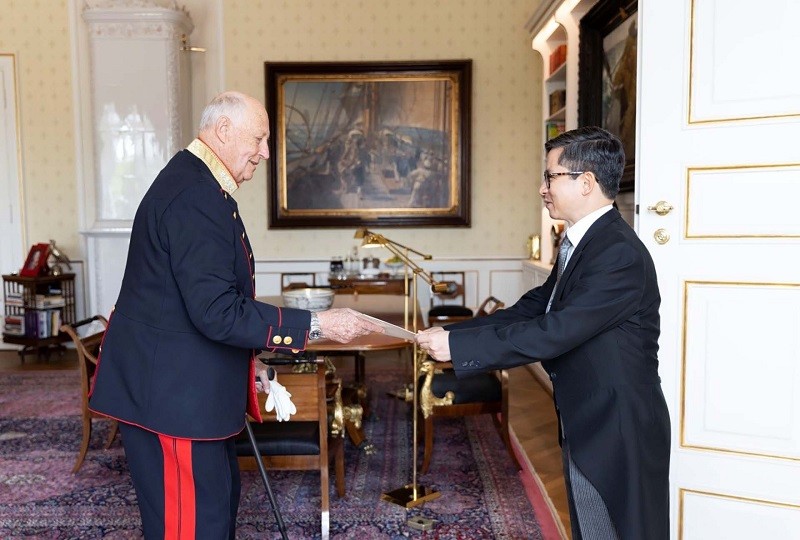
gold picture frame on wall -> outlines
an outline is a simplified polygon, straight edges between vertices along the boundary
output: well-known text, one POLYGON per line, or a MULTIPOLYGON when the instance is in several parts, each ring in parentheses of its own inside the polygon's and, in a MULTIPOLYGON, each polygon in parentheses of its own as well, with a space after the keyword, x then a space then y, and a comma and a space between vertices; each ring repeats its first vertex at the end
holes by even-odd
POLYGON ((635 182, 636 104, 638 0, 601 0, 580 20, 579 79, 578 122, 580 126, 600 126, 618 136, 622 142, 627 157, 620 185, 620 192, 634 191, 635 182))
POLYGON ((373 62, 265 63, 266 100, 270 121, 270 163, 268 188, 269 228, 389 226, 441 226, 462 227, 470 225, 470 134, 471 60, 410 62, 373 62))

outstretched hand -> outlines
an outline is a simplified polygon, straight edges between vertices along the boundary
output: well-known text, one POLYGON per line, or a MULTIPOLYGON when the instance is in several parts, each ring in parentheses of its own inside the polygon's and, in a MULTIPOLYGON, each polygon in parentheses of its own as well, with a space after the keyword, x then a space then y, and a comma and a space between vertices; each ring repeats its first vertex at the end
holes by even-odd
POLYGON ((417 344, 424 350, 435 360, 443 362, 450 361, 451 357, 449 342, 449 332, 440 327, 433 327, 417 333, 417 344))
POLYGON ((349 308, 340 308, 338 309, 332 309, 320 312, 317 315, 319 319, 323 337, 337 342, 346 343, 358 337, 371 333, 384 333, 384 328, 359 316, 359 313, 349 308))

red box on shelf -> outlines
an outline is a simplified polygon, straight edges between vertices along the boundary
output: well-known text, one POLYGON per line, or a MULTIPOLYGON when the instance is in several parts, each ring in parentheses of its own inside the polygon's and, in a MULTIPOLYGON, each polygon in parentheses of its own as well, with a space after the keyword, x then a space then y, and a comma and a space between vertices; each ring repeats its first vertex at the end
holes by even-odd
POLYGON ((554 73, 566 60, 566 51, 567 47, 565 43, 557 47, 550 55, 549 60, 550 74, 554 73))

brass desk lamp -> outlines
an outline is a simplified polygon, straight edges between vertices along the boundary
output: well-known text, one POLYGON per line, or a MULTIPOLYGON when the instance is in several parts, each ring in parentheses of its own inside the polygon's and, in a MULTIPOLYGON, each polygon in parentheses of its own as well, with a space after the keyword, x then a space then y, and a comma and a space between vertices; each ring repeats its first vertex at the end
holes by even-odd
MULTIPOLYGON (((414 275, 411 285, 411 293, 413 312, 411 329, 415 332, 419 329, 417 317, 417 277, 421 277, 431 287, 431 291, 437 293, 448 292, 450 284, 435 281, 432 276, 411 259, 409 253, 412 253, 426 260, 431 260, 432 256, 391 240, 380 234, 370 231, 365 228, 359 228, 353 238, 362 239, 362 247, 384 247, 404 263, 405 271, 405 295, 404 318, 405 327, 409 329, 409 271, 414 275)), ((382 494, 380 499, 406 508, 410 508, 440 497, 439 493, 417 483, 417 468, 418 376, 420 364, 420 355, 424 358, 425 354, 415 342, 413 348, 413 411, 412 415, 413 429, 412 483, 391 491, 382 494)))

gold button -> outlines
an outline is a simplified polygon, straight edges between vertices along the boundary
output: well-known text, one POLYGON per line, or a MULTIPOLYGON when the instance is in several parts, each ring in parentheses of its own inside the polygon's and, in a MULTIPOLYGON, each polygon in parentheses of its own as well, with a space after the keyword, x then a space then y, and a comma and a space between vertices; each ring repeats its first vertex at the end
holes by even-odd
POLYGON ((251 251, 250 255, 250 259, 253 259, 253 254, 251 251))
POLYGON ((237 218, 237 214, 234 210, 233 214, 233 218, 235 219, 237 218))
POLYGON ((293 340, 291 336, 287 336, 284 340, 284 344, 289 345, 293 342, 293 340))
POLYGON ((274 336, 272 340, 274 344, 281 344, 282 342, 283 341, 281 336, 276 336, 278 335, 274 336))
POLYGON ((242 238, 243 240, 246 236, 245 232, 242 232, 242 238))
POLYGON ((228 197, 228 195, 226 191, 224 194, 225 199, 229 198, 228 197))
POLYGON ((291 351, 294 355, 295 354, 299 353, 299 349, 291 349, 291 351))

